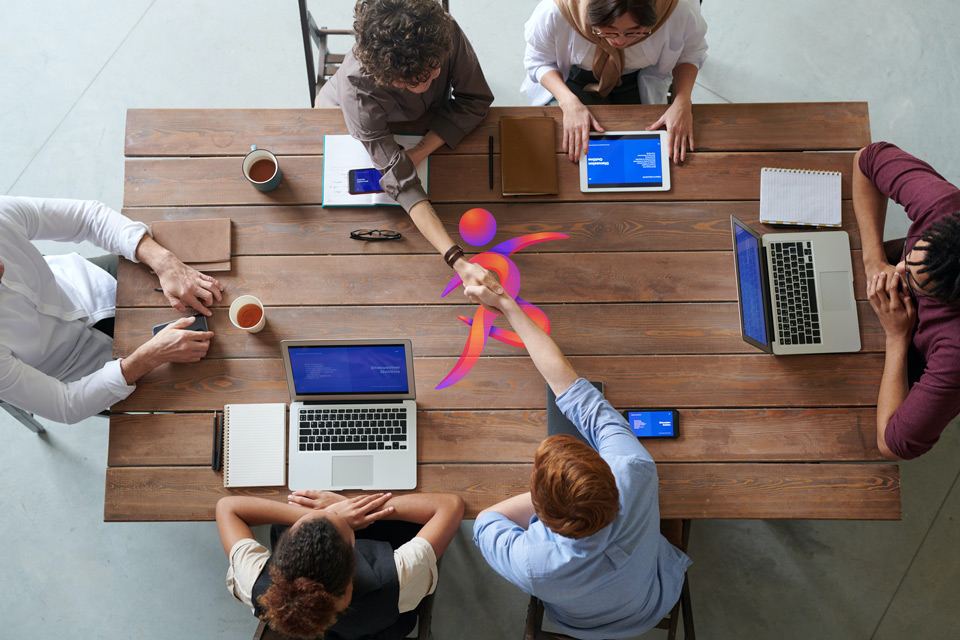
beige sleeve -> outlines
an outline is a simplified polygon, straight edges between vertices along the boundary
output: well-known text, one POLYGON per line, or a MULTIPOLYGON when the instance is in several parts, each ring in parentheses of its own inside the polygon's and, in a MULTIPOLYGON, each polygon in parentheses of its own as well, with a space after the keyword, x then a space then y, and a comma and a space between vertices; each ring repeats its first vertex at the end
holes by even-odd
POLYGON ((230 565, 227 572, 226 579, 227 588, 236 599, 248 606, 254 611, 254 606, 252 600, 252 589, 264 566, 270 556, 270 552, 262 545, 252 538, 244 538, 235 543, 229 554, 230 565))
POLYGON ((399 582, 399 592, 398 607, 400 614, 415 609, 426 595, 433 593, 436 587, 438 577, 437 560, 433 549, 429 542, 423 538, 415 537, 394 551, 394 558, 396 565, 399 582))

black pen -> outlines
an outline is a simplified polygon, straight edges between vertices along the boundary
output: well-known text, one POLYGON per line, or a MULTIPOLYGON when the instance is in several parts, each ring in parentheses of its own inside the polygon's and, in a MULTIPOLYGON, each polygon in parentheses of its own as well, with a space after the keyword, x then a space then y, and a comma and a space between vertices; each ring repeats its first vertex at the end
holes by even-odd
POLYGON ((222 420, 218 411, 214 411, 214 437, 212 458, 212 462, 211 466, 214 471, 220 471, 222 464, 222 420))
POLYGON ((158 292, 163 292, 163 289, 159 287, 157 287, 153 289, 155 290, 153 291, 158 292))
POLYGON ((494 166, 493 156, 494 148, 494 139, 491 134, 488 141, 488 162, 489 188, 491 191, 494 187, 494 176, 493 178, 494 166))

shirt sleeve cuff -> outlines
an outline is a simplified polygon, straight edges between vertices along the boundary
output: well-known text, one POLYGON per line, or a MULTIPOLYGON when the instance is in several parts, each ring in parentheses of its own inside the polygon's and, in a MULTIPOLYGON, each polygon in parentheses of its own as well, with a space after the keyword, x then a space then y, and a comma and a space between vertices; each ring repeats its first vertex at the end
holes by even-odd
POLYGON ((122 359, 117 359, 106 363, 103 368, 104 376, 104 381, 110 393, 118 398, 117 401, 124 399, 136 389, 136 384, 127 384, 123 375, 120 363, 122 359))
POLYGON ((139 262, 136 258, 136 250, 144 236, 152 236, 150 229, 147 225, 141 222, 136 222, 130 221, 121 232, 121 240, 122 254, 129 260, 135 263, 139 262))
POLYGON ((441 113, 436 113, 428 125, 428 129, 439 135, 446 145, 453 149, 458 145, 466 134, 466 132, 459 128, 450 120, 441 113))
POLYGON ((396 565, 399 585, 398 610, 402 613, 415 609, 423 598, 435 591, 438 578, 438 571, 436 555, 431 544, 425 538, 415 537, 399 547, 394 553, 394 560, 396 565))
POLYGON ((428 199, 428 196, 420 184, 413 186, 409 186, 405 189, 399 192, 396 199, 403 209, 407 212, 417 203, 428 199))

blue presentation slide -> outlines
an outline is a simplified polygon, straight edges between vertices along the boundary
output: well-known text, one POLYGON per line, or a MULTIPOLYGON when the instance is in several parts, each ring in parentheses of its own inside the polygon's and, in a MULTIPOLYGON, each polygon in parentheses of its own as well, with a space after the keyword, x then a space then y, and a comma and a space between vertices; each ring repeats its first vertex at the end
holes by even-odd
POLYGON ((763 301, 763 282, 761 275, 759 240, 741 227, 735 224, 741 310, 745 335, 762 344, 768 345, 766 320, 763 301))
POLYGON ((289 349, 290 361, 297 395, 316 394, 406 393, 408 389, 405 354, 403 345, 364 345, 360 346, 312 347, 293 347, 289 349))
POLYGON ((615 138, 595 139, 590 140, 586 159, 588 188, 608 188, 646 186, 663 186, 663 169, 661 161, 661 147, 659 135, 632 134, 615 138))
POLYGON ((627 413, 629 425, 637 437, 666 437, 674 435, 673 415, 671 411, 646 411, 632 412, 627 413))

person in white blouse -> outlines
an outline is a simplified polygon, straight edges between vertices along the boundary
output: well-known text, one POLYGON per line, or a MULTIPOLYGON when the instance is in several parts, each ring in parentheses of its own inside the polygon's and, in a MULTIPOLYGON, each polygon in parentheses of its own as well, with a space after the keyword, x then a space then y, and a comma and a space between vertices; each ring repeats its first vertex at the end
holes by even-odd
POLYGON ((694 146, 691 94, 698 72, 706 57, 706 24, 701 15, 698 0, 541 0, 524 27, 526 43, 524 62, 527 75, 522 85, 532 105, 545 105, 554 97, 563 111, 562 149, 575 163, 587 151, 590 130, 605 131, 587 107, 594 104, 666 104, 667 90, 672 77, 675 95, 672 103, 658 120, 645 128, 650 131, 666 126, 670 156, 674 162, 682 162, 694 146))
POLYGON ((146 225, 132 221, 98 201, 0 196, 0 400, 45 418, 71 424, 101 412, 133 392, 137 379, 166 362, 196 362, 206 354, 213 332, 183 331, 193 319, 181 318, 121 360, 113 360, 113 339, 99 327, 115 314, 116 280, 111 274, 75 253, 44 257, 30 240, 88 241, 109 252, 149 265, 157 274, 165 297, 176 310, 184 312, 189 307, 209 317, 212 302, 221 300, 222 285, 218 281, 187 266, 153 240, 146 225))
POLYGON ((298 491, 289 495, 287 504, 260 498, 232 496, 219 499, 216 509, 217 526, 229 563, 226 579, 228 591, 277 632, 297 637, 352 638, 383 637, 402 638, 414 627, 418 603, 436 589, 438 577, 437 561, 452 540, 462 519, 464 504, 458 495, 446 493, 414 493, 395 497, 389 493, 365 494, 350 499, 328 491, 298 491), (253 538, 251 525, 277 524, 271 531, 273 553, 253 538))

